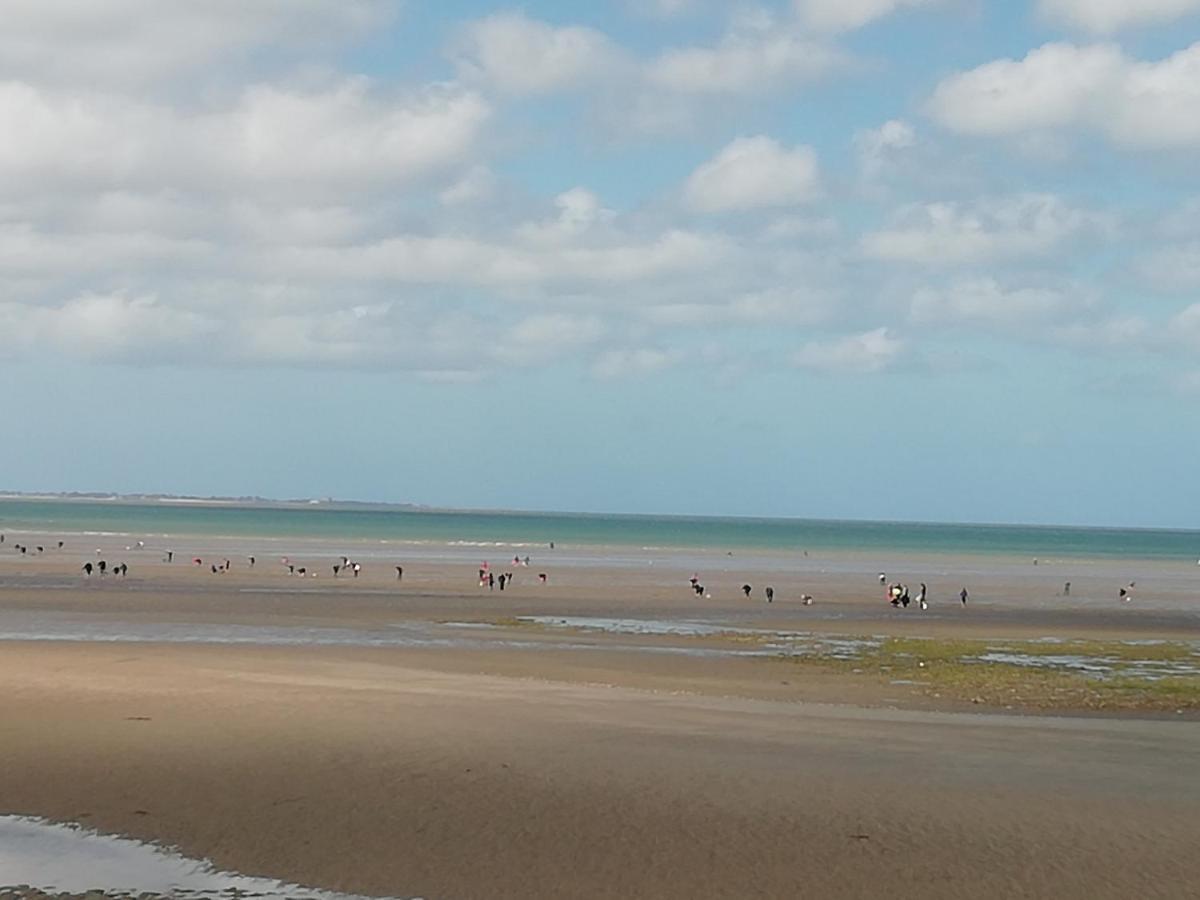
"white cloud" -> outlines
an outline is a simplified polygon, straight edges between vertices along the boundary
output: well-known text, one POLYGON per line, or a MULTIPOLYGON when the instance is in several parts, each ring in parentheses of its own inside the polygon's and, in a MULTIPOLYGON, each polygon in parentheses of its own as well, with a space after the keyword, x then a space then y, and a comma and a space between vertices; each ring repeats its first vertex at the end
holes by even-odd
POLYGON ((995 325, 1017 328, 1058 321, 1081 313, 1090 307, 1090 297, 1049 288, 1026 287, 1009 289, 998 283, 994 278, 985 277, 960 281, 944 288, 925 288, 917 291, 912 300, 911 317, 918 324, 943 325, 995 325))
POLYGON ((1110 224, 1105 217, 1072 208, 1054 195, 1024 194, 1017 196, 984 201, 972 208, 950 202, 912 205, 901 209, 890 228, 869 233, 862 238, 862 248, 867 255, 879 259, 931 265, 958 265, 998 259, 1027 257, 1043 255, 1085 231, 1105 231, 1110 224))
POLYGON ((594 344, 604 336, 607 328, 598 316, 556 312, 534 314, 509 328, 493 343, 492 354, 499 362, 512 365, 531 365, 543 363, 575 353, 594 344))
POLYGON ((740 95, 811 82, 842 64, 845 56, 832 47, 788 32, 784 29, 772 29, 765 32, 733 32, 725 36, 716 46, 669 49, 647 65, 646 76, 651 86, 682 94, 740 95))
POLYGON ((1161 335, 1144 317, 1133 315, 1108 315, 1094 320, 1071 322, 1055 326, 1050 335, 1055 342, 1075 347, 1087 351, 1118 349, 1128 353, 1147 348, 1152 350, 1162 345, 1161 335))
POLYGON ((594 226, 612 221, 616 214, 611 210, 604 208, 599 197, 585 188, 575 187, 555 197, 555 205, 558 211, 557 216, 549 221, 525 224, 517 229, 518 237, 533 244, 560 244, 576 238, 594 226))
POLYGON ((1200 289, 1200 242, 1189 242, 1169 245, 1154 250, 1141 260, 1139 268, 1148 281, 1159 288, 1172 291, 1189 291, 1200 289))
POLYGON ((189 114, 164 105, 141 102, 116 95, 42 89, 18 82, 0 82, 0 132, 10 138, 0 143, 0 185, 18 191, 49 182, 61 186, 87 184, 113 187, 179 185, 245 185, 302 184, 305 191, 399 182, 452 165, 473 145, 490 111, 478 94, 437 86, 402 97, 387 96, 363 79, 350 79, 319 90, 300 92, 263 84, 247 88, 231 107, 189 114))
POLYGON ((1044 18, 1088 31, 1100 33, 1111 33, 1127 27, 1165 23, 1187 15, 1200 13, 1200 0, 1037 0, 1036 10, 1044 18))
POLYGON ((819 178, 816 153, 811 147, 799 146, 788 149, 766 135, 736 139, 711 160, 698 167, 687 180, 684 187, 684 201, 689 208, 701 212, 720 212, 795 205, 812 199, 818 187, 819 178))
POLYGON ((81 3, 74 0, 5 0, 0 38, 0 76, 73 85, 119 84, 153 88, 157 79, 185 72, 258 46, 309 48, 360 36, 392 19, 396 5, 392 0, 211 0, 202 3, 183 0, 106 0, 102 3, 81 3))
POLYGON ((488 200, 493 196, 496 186, 495 176, 487 166, 477 165, 471 168, 452 184, 439 193, 439 199, 444 205, 451 206, 468 205, 488 200))
POLYGON ((28 223, 0 223, 0 269, 10 273, 42 274, 48 276, 69 272, 77 275, 116 272, 132 267, 168 264, 187 266, 211 261, 216 248, 203 238, 177 237, 148 230, 114 231, 91 230, 68 232, 41 230, 28 223))
POLYGON ((937 86, 927 106, 931 115, 946 127, 962 133, 985 136, 1016 135, 1043 130, 1082 128, 1097 131, 1116 143, 1136 148, 1200 147, 1200 117, 1192 113, 1200 107, 1200 42, 1155 63, 1130 60, 1118 46, 1107 44, 1080 47, 1069 43, 1052 43, 1031 51, 1023 60, 1001 59, 947 78, 937 86))
POLYGON ((934 5, 941 0, 793 0, 798 17, 809 27, 821 31, 836 32, 857 29, 899 11, 934 5))
POLYGON ((1177 313, 1172 319, 1169 332, 1175 339, 1183 343, 1192 350, 1200 351, 1200 303, 1194 303, 1177 313))
POLYGON ((901 120, 889 120, 878 128, 861 131, 855 136, 855 144, 859 152, 861 165, 866 176, 870 178, 878 176, 890 160, 899 152, 913 147, 916 142, 916 132, 910 124, 901 120))
POLYGON ((659 371, 678 364, 686 358, 685 351, 678 349, 647 348, 605 350, 594 363, 592 369, 594 375, 599 378, 608 379, 639 376, 659 371))
POLYGON ((706 0, 625 0, 625 4, 633 14, 655 18, 672 18, 695 12, 706 0))
POLYGON ((285 270, 311 278, 358 281, 388 281, 403 284, 475 285, 499 288, 504 286, 595 283, 614 285, 686 272, 699 272, 719 265, 728 252, 727 242, 721 238, 674 230, 650 236, 619 235, 604 244, 573 243, 565 246, 552 242, 539 246, 494 239, 451 235, 397 235, 372 243, 347 247, 297 248, 276 253, 261 261, 265 268, 285 270))
POLYGON ((905 348, 905 342, 890 335, 888 328, 882 327, 866 332, 852 335, 826 342, 810 342, 803 346, 793 357, 792 362, 798 367, 834 373, 859 374, 872 374, 886 370, 896 363, 905 348))
POLYGON ((10 302, 0 302, 0 345, 17 343, 31 349, 47 345, 85 359, 118 360, 131 358, 169 361, 219 332, 220 324, 195 312, 177 309, 159 302, 155 296, 130 297, 119 294, 106 295, 86 293, 57 306, 29 307, 10 302))
POLYGON ((556 27, 519 12, 495 14, 466 25, 450 53, 462 78, 510 94, 540 94, 571 88, 611 76, 625 65, 620 51, 604 34, 594 29, 576 26, 556 27))

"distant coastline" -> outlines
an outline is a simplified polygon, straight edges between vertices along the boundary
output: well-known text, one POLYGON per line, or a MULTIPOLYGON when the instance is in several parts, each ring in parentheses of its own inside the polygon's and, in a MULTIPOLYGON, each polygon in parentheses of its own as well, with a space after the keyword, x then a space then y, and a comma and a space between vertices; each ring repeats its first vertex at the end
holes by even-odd
POLYGON ((0 491, 0 500, 50 502, 90 503, 114 505, 139 505, 154 504, 190 506, 235 507, 273 509, 299 509, 310 508, 358 510, 434 511, 438 508, 418 504, 314 498, 275 499, 258 496, 202 496, 156 493, 142 493, 126 494, 107 492, 28 492, 0 491))

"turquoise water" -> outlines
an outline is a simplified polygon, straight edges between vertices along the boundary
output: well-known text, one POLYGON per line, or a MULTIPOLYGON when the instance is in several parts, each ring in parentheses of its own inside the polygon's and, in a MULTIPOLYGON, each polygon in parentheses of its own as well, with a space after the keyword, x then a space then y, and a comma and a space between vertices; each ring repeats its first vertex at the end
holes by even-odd
POLYGON ((1055 557, 1134 558, 1188 561, 1200 560, 1200 531, 996 525, 968 525, 739 518, 388 510, 354 510, 313 507, 194 506, 61 501, 0 500, 0 532, 77 533, 267 537, 323 539, 546 544, 552 541, 559 546, 617 546, 809 551, 814 550, 854 551, 889 550, 943 554, 995 554, 1051 558, 1055 557))

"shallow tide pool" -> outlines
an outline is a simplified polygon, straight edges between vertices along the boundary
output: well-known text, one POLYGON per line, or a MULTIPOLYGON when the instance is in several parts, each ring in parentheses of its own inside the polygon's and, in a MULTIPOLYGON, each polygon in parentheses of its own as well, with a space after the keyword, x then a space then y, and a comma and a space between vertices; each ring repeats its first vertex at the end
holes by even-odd
POLYGON ((187 858, 173 851, 124 838, 102 835, 76 827, 53 824, 32 818, 0 815, 0 887, 29 886, 47 892, 103 890, 107 893, 152 894, 184 893, 195 898, 239 892, 268 900, 291 898, 298 900, 362 900, 356 896, 312 889, 268 879, 219 871, 206 861, 187 858))

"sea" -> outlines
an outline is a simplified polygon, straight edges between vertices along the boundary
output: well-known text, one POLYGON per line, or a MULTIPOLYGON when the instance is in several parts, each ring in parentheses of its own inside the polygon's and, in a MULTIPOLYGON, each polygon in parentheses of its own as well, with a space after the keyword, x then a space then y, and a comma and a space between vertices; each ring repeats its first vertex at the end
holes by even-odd
POLYGON ((42 535, 79 535, 147 537, 272 538, 323 542, 364 541, 420 545, 522 547, 617 548, 785 552, 867 552, 1060 558, 1127 559, 1190 562, 1200 559, 1200 530, 992 524, 970 524, 770 518, 435 510, 400 508, 340 508, 319 504, 286 506, 188 502, 0 499, 0 532, 42 535))

